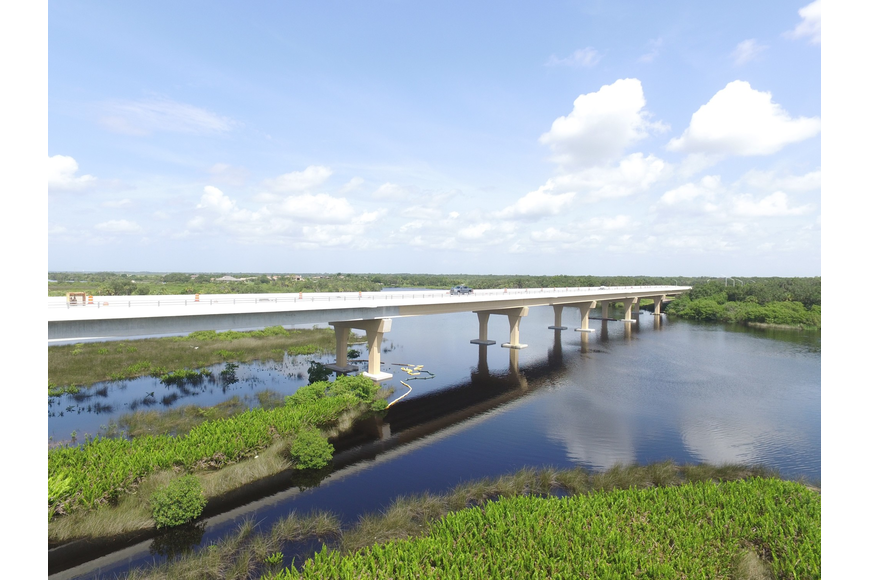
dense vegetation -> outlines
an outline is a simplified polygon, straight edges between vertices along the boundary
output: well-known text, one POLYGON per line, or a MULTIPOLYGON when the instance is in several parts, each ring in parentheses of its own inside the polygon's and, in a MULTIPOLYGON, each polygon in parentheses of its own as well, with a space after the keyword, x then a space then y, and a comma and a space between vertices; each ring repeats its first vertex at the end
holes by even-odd
POLYGON ((820 578, 821 556, 820 501, 818 495, 795 483, 769 479, 717 484, 708 481, 677 488, 634 489, 560 499, 518 496, 446 515, 423 537, 375 546, 347 555, 325 549, 306 563, 302 575, 288 569, 274 578, 571 578, 595 577, 669 579, 729 577, 747 546, 766 557, 775 578, 820 578))
POLYGON ((692 290, 668 304, 666 312, 670 315, 699 320, 738 323, 758 323, 817 328, 821 328, 821 278, 773 278, 759 280, 751 284, 739 286, 726 286, 712 282, 694 286, 692 290))
POLYGON ((820 495, 797 483, 780 481, 764 468, 733 465, 683 465, 665 462, 643 466, 617 466, 599 474, 583 470, 523 469, 514 474, 463 483, 446 494, 399 497, 381 513, 364 515, 357 524, 345 529, 335 515, 319 512, 306 517, 293 512, 267 530, 256 530, 252 521, 243 524, 238 532, 152 568, 130 571, 126 580, 179 578, 200 579, 282 578, 314 577, 358 578, 475 577, 498 578, 560 577, 799 578, 820 577, 820 495), (289 558, 302 545, 313 546, 310 558, 289 558))
POLYGON ((81 509, 91 509, 116 500, 123 494, 134 490, 143 478, 158 470, 188 470, 220 468, 254 456, 280 439, 294 439, 305 432, 303 441, 315 447, 313 452, 294 446, 298 468, 322 467, 324 446, 317 429, 336 423, 343 415, 354 410, 384 408, 384 401, 376 398, 378 386, 364 376, 341 376, 333 383, 321 382, 303 387, 287 398, 284 406, 268 410, 259 407, 221 420, 202 422, 184 436, 148 435, 131 439, 117 438, 95 438, 78 447, 68 446, 51 449, 48 453, 48 465, 50 514, 70 512, 81 509), (303 463, 307 459, 313 463, 303 463))

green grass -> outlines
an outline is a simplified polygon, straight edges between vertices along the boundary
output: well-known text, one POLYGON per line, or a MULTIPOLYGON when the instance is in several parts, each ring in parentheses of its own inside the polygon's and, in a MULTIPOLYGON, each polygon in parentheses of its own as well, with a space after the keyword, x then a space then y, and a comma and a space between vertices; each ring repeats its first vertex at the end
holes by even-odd
POLYGON ((444 495, 428 494, 397 498, 385 512, 363 516, 355 527, 341 530, 335 517, 322 511, 302 519, 294 513, 269 530, 256 531, 251 521, 242 525, 238 532, 195 552, 153 567, 129 572, 128 580, 176 578, 204 579, 221 578, 448 578, 634 578, 820 578, 820 495, 799 483, 782 481, 762 467, 731 465, 677 466, 671 461, 644 466, 618 466, 599 474, 583 470, 523 469, 516 473, 462 484, 444 495), (283 570, 266 563, 287 546, 282 543, 316 539, 325 547, 304 562, 283 557, 283 570), (546 496, 558 490, 569 497, 559 499, 546 496))
POLYGON ((287 330, 278 326, 258 331, 217 333, 213 331, 194 332, 186 337, 171 337, 102 343, 84 343, 48 347, 48 370, 49 392, 57 395, 71 385, 88 386, 100 381, 129 379, 152 374, 168 374, 170 369, 197 369, 229 361, 248 362, 255 360, 281 360, 286 352, 291 355, 309 355, 335 352, 335 337, 332 329, 309 329, 287 330))
POLYGON ((420 537, 389 542, 348 554, 325 548, 306 563, 302 574, 286 569, 278 578, 623 578, 671 579, 730 578, 747 551, 755 553, 777 578, 820 578, 821 561, 820 496, 797 483, 758 478, 744 481, 715 484, 712 480, 675 487, 619 490, 560 499, 525 496, 507 498, 446 515, 420 537))

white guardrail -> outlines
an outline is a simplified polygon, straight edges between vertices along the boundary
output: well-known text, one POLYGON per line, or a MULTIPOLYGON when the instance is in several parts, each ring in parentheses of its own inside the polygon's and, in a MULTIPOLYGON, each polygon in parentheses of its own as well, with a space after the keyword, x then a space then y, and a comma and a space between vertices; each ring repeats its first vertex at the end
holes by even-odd
MULTIPOLYGON (((74 303, 69 303, 65 297, 53 297, 49 299, 48 308, 112 308, 123 307, 127 308, 145 306, 155 307, 166 306, 198 306, 240 304, 262 304, 349 301, 426 299, 442 299, 451 295, 449 290, 433 291, 367 292, 346 293, 295 293, 243 295, 232 294, 186 295, 182 298, 178 295, 166 295, 162 298, 148 295, 140 296, 109 297, 103 296, 88 296, 84 301, 78 300, 74 303)), ((519 289, 490 289, 476 290, 469 294, 455 295, 456 299, 484 296, 503 296, 557 294, 574 294, 607 291, 636 290, 665 291, 686 288, 678 286, 601 286, 591 287, 519 289)))

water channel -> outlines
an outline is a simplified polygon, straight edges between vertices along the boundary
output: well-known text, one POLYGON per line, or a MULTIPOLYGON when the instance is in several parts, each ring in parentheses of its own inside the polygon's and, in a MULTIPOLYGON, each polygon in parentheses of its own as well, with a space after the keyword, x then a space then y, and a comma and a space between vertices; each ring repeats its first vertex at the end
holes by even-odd
MULTIPOLYGON (((789 478, 821 482, 821 332, 765 330, 682 321, 641 312, 635 322, 590 320, 591 334, 573 332, 580 322, 576 309, 563 312, 564 331, 551 330, 553 309, 537 306, 521 321, 520 338, 529 347, 518 351, 499 347, 509 337, 507 317, 492 316, 488 336, 498 344, 486 347, 468 343, 478 334, 477 317, 470 313, 393 319, 392 331, 384 338, 383 369, 395 375, 383 385, 395 388, 394 399, 405 393, 403 364, 423 365, 435 378, 411 381, 412 391, 378 420, 370 419, 337 441, 333 472, 313 488, 299 489, 292 477, 276 476, 226 501, 219 513, 207 513, 200 547, 236 530, 240 522, 251 517, 265 528, 294 509, 299 515, 318 509, 334 512, 349 526, 363 514, 383 510, 396 496, 445 491, 464 481, 513 472, 525 466, 604 470, 614 465, 660 461, 762 464, 789 478)), ((49 406, 49 443, 65 440, 72 431, 95 434, 114 417, 142 405, 160 409, 185 404, 211 405, 236 395, 256 406, 257 393, 267 389, 287 395, 307 382, 308 357, 287 357, 279 363, 241 365, 236 383, 224 384, 218 379, 179 393, 149 378, 98 385, 77 396, 66 395, 49 406)), ((48 551, 51 578, 107 578, 163 559, 152 538, 112 546, 81 543, 48 551), (90 554, 91 561, 79 562, 73 554, 90 554)), ((611 309, 611 317, 622 318, 622 312, 611 309)))

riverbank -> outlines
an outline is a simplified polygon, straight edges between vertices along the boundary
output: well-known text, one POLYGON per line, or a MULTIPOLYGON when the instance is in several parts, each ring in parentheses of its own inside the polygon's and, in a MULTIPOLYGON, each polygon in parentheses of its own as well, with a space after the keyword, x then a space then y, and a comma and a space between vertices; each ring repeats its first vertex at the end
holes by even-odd
MULTIPOLYGON (((48 347, 48 369, 49 397, 103 381, 131 379, 142 376, 160 376, 175 370, 197 369, 220 363, 280 360, 286 355, 315 355, 335 352, 335 335, 331 328, 294 329, 289 331, 279 325, 256 331, 244 332, 230 331, 218 333, 213 331, 194 332, 186 336, 86 343, 48 347)), ((354 334, 348 342, 357 343, 363 340, 354 334)))
POLYGON ((413 577, 474 578, 547 576, 632 576, 638 571, 650 578, 719 577, 749 578, 774 577, 814 578, 820 576, 820 494, 799 483, 782 481, 765 468, 733 465, 683 465, 666 462, 643 466, 615 467, 599 474, 582 470, 525 469, 510 475, 464 483, 445 494, 398 498, 382 513, 363 516, 357 525, 342 530, 337 517, 320 511, 304 517, 293 512, 268 530, 259 530, 249 521, 238 532, 154 568, 135 570, 126 575, 128 580, 183 577, 199 579, 260 577, 285 580, 290 578, 413 577))

